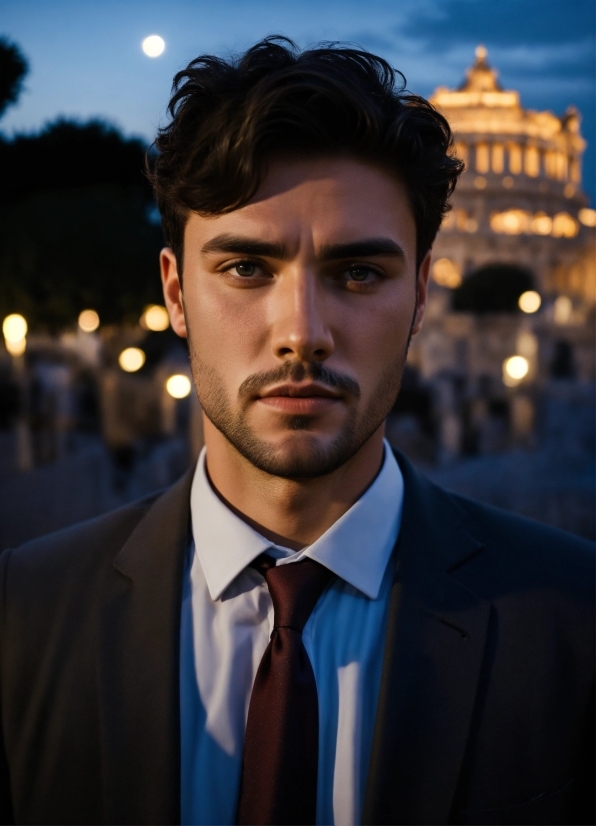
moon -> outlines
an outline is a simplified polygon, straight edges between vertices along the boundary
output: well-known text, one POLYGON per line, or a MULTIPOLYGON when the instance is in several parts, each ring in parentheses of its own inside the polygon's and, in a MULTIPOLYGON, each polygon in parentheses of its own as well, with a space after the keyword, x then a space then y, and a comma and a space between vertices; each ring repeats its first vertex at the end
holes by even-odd
POLYGON ((160 56, 163 52, 165 48, 165 41, 160 35, 151 35, 142 40, 142 47, 143 51, 148 57, 155 58, 160 56))

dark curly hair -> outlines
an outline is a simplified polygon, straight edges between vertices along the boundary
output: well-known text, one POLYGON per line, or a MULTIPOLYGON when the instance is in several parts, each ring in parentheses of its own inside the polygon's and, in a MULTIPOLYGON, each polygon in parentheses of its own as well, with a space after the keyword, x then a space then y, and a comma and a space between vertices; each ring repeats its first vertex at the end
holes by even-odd
POLYGON ((182 271, 184 226, 190 211, 205 215, 223 214, 245 205, 257 191, 267 171, 267 163, 278 156, 319 157, 345 155, 385 168, 405 182, 417 228, 417 260, 419 265, 434 240, 463 164, 453 153, 452 133, 446 120, 424 98, 405 92, 405 78, 383 59, 366 51, 331 42, 303 52, 290 40, 278 35, 263 39, 241 55, 227 61, 209 54, 197 58, 175 76, 168 110, 172 121, 159 131, 155 144, 157 155, 148 166, 148 174, 154 186, 166 241, 172 248, 182 271))

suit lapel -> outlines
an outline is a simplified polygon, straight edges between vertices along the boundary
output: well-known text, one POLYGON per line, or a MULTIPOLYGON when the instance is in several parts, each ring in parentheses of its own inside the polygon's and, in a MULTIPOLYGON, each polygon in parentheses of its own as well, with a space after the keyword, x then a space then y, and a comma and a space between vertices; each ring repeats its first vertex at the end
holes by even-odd
POLYGON ((462 514, 449 496, 419 475, 402 456, 398 456, 405 483, 404 513, 396 553, 396 568, 390 604, 383 670, 362 823, 387 824, 443 824, 448 822, 465 751, 484 653, 490 606, 457 580, 457 572, 469 559, 482 551, 482 545, 464 531, 462 514))
POLYGON ((109 574, 101 626, 100 676, 105 814, 107 823, 180 823, 179 640, 181 593, 185 554, 189 535, 189 502, 192 470, 155 502, 119 553, 109 574))

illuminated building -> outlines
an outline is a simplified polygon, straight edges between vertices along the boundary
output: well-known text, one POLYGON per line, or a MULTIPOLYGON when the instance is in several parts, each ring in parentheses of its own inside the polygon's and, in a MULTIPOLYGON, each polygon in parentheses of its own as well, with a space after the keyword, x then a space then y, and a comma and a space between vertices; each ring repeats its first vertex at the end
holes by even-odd
POLYGON ((595 359, 594 335, 596 210, 590 209, 581 185, 581 162, 586 144, 580 132, 580 113, 571 106, 561 117, 549 112, 524 109, 518 92, 501 88, 496 71, 488 64, 486 48, 480 46, 459 90, 438 87, 430 100, 445 116, 454 132, 455 152, 466 164, 453 198, 453 208, 446 216, 433 248, 432 279, 424 328, 412 341, 407 360, 422 390, 432 399, 440 454, 448 457, 468 453, 494 453, 516 445, 535 445, 538 414, 560 379, 584 389, 594 379, 595 359))
POLYGON ((560 117, 549 111, 524 110, 517 91, 501 89, 496 71, 488 65, 486 48, 478 46, 474 65, 468 69, 463 84, 456 90, 438 87, 430 100, 447 118, 454 132, 456 153, 465 163, 466 169, 459 182, 451 211, 445 218, 435 249, 435 259, 442 259, 433 272, 435 283, 452 288, 479 267, 496 261, 512 263, 530 270, 535 278, 536 287, 543 296, 568 293, 579 300, 594 301, 593 283, 594 277, 591 242, 596 213, 587 208, 587 200, 581 188, 581 158, 586 145, 580 131, 580 114, 572 106, 560 117))

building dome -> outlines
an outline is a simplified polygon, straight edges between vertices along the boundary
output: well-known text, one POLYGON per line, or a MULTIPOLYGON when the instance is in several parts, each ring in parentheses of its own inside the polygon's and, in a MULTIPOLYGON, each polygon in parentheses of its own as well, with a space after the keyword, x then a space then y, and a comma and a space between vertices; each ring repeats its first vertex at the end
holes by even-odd
POLYGON ((474 64, 466 71, 464 82, 456 89, 437 87, 430 100, 448 120, 454 133, 456 153, 466 165, 453 200, 453 209, 445 218, 435 246, 435 257, 441 261, 435 274, 436 283, 452 287, 479 267, 497 261, 504 261, 531 269, 543 294, 571 291, 588 297, 591 293, 591 269, 585 253, 591 232, 585 227, 595 224, 596 212, 587 208, 587 200, 581 188, 581 159, 586 145, 580 130, 581 116, 573 106, 560 117, 552 112, 528 110, 521 105, 519 91, 503 89, 498 80, 498 72, 489 65, 486 47, 478 45, 474 64))

